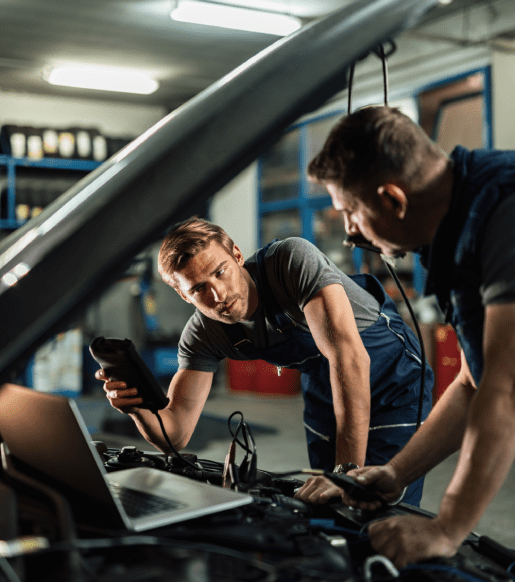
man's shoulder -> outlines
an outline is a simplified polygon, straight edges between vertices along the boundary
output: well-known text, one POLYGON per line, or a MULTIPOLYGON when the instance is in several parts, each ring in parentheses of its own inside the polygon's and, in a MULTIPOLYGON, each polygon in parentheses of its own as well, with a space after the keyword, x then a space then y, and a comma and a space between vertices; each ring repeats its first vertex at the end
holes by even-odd
POLYGON ((318 250, 314 244, 303 238, 299 237, 289 237, 279 242, 279 247, 284 250, 305 249, 314 249, 318 250))
POLYGON ((471 183, 479 181, 479 185, 485 182, 494 184, 508 180, 512 180, 515 173, 515 150, 501 150, 488 148, 469 150, 461 146, 457 146, 451 155, 457 165, 458 171, 466 173, 471 183))
POLYGON ((266 258, 272 258, 280 256, 284 257, 285 256, 302 254, 321 254, 318 248, 313 244, 307 240, 300 237, 289 237, 285 239, 274 241, 270 246, 266 253, 266 258))

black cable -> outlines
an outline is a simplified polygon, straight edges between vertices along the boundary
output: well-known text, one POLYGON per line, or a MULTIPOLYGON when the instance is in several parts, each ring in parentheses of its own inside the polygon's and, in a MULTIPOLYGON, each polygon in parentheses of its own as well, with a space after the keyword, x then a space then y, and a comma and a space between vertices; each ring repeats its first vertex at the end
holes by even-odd
POLYGON ((387 57, 383 45, 380 45, 378 51, 379 49, 379 54, 382 62, 383 74, 383 78, 384 100, 384 105, 387 106, 388 104, 388 76, 387 57))
POLYGON ((352 91, 353 79, 354 77, 355 63, 352 63, 349 70, 348 89, 348 107, 347 114, 350 115, 351 111, 352 91))
POLYGON ((233 442, 237 443, 239 446, 245 450, 247 454, 251 454, 255 452, 255 443, 250 431, 250 429, 246 423, 245 424, 243 413, 240 411, 235 411, 229 416, 228 421, 228 425, 230 433, 233 438, 233 442), (239 422, 235 432, 233 432, 231 425, 231 421, 233 417, 238 414, 241 416, 240 422, 239 422), (246 443, 242 443, 237 437, 241 429, 243 438, 246 443), (249 446, 249 438, 251 440, 252 450, 249 446))
MULTIPOLYGON (((388 51, 385 50, 384 44, 380 44, 373 52, 381 59, 383 70, 383 79, 384 101, 385 106, 388 105, 388 78, 387 57, 394 53, 396 49, 396 44, 391 40, 387 40, 390 47, 388 51)), ((352 102, 352 90, 356 63, 354 61, 349 68, 347 87, 348 87, 347 114, 351 114, 352 102)))
POLYGON ((229 416, 228 421, 228 428, 230 433, 233 438, 233 443, 236 443, 247 452, 250 452, 248 448, 247 444, 243 444, 237 437, 242 427, 243 423, 243 413, 240 411, 235 411, 229 416), (231 421, 235 415, 240 414, 241 418, 236 428, 234 433, 231 425, 231 421))
POLYGON ((385 264, 398 287, 409 311, 411 317, 416 330, 421 352, 421 371, 420 388, 418 412, 416 430, 420 428, 422 422, 423 400, 424 402, 425 388, 426 362, 425 349, 423 339, 419 325, 410 302, 394 269, 386 260, 385 264))
MULTIPOLYGON (((414 312, 400 281, 393 267, 387 261, 383 261, 399 289, 408 309, 417 333, 421 351, 421 372, 419 401, 417 418, 416 431, 420 428, 422 421, 423 404, 425 389, 426 359, 424 345, 422 336, 418 322, 415 316, 414 312)), ((384 105, 388 107, 388 75, 387 56, 391 54, 395 51, 395 44, 390 41, 391 46, 390 50, 387 54, 382 44, 375 50, 382 62, 383 74, 384 105)), ((349 91, 348 111, 350 114, 351 96, 350 98, 352 79, 352 75, 350 78, 349 91)), ((360 246, 358 243, 356 246, 360 246)))
POLYGON ((239 486, 250 486, 254 484, 256 480, 257 470, 257 464, 256 445, 249 426, 244 420, 243 414, 239 411, 235 411, 229 416, 228 423, 229 430, 233 438, 232 444, 238 443, 245 451, 245 455, 240 465, 238 470, 239 486), (231 426, 231 420, 236 415, 240 415, 241 419, 234 433, 231 426), (243 438, 243 443, 237 438, 240 430, 243 438))
MULTIPOLYGON (((421 371, 420 388, 416 430, 420 428, 422 421, 423 402, 425 393, 426 356, 423 339, 418 322, 416 318, 410 302, 398 277, 393 267, 387 261, 383 261, 399 289, 408 309, 417 333, 421 351, 421 371)), ((388 106, 388 76, 387 57, 383 45, 380 45, 379 52, 383 67, 384 106, 388 106)))
POLYGON ((249 446, 249 442, 251 448, 249 448, 250 454, 255 454, 256 450, 256 446, 255 443, 250 427, 247 423, 243 423, 243 432, 247 446, 248 448, 249 446))
POLYGON ((224 467, 224 463, 207 459, 197 459, 197 463, 198 463, 205 469, 215 471, 222 471, 224 467))
POLYGON ((170 448, 174 454, 178 457, 187 465, 191 467, 197 471, 199 470, 198 466, 193 463, 176 450, 176 449, 172 444, 167 434, 162 420, 157 410, 151 410, 157 418, 164 438, 170 448))
MULTIPOLYGON (((242 464, 246 463, 249 455, 254 455, 256 450, 255 443, 251 433, 250 428, 244 421, 243 413, 239 411, 235 411, 230 416, 228 420, 229 430, 234 441, 238 444, 245 450, 246 454, 242 464), (231 426, 231 421, 234 416, 239 414, 242 417, 234 433, 231 426), (237 437, 241 429, 243 438, 245 442, 243 444, 237 437)), ((152 412, 157 418, 164 438, 173 453, 187 465, 199 472, 199 466, 188 459, 177 450, 171 442, 167 434, 162 420, 157 410, 152 410, 152 412)), ((219 471, 223 467, 222 463, 211 461, 201 461, 211 467, 202 465, 202 469, 213 472, 219 471)))

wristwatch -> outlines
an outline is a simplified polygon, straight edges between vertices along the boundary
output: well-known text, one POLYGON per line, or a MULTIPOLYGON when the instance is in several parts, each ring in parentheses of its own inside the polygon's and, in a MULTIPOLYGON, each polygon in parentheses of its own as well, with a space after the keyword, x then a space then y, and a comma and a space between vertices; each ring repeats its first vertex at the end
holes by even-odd
POLYGON ((334 467, 333 472, 334 473, 340 474, 344 473, 345 474, 350 471, 355 469, 359 469, 359 466, 353 463, 345 463, 343 464, 339 464, 334 467))

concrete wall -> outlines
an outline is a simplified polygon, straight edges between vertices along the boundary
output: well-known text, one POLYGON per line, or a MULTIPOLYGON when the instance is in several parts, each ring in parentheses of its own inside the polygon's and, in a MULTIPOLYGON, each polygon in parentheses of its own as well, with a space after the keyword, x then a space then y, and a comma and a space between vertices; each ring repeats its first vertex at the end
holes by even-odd
POLYGON ((211 220, 224 228, 238 246, 246 258, 257 250, 257 242, 258 238, 256 214, 258 205, 257 196, 258 181, 257 176, 257 161, 242 172, 221 190, 214 198, 211 208, 211 220))
POLYGON ((493 144, 496 149, 515 149, 515 54, 494 51, 492 54, 492 96, 493 118, 493 144))
POLYGON ((12 124, 39 127, 51 127, 60 128, 75 127, 96 128, 107 136, 129 136, 136 137, 160 120, 166 113, 165 108, 134 105, 129 105, 125 103, 105 102, 96 100, 83 100, 25 94, 10 92, 0 92, 0 125, 12 124))

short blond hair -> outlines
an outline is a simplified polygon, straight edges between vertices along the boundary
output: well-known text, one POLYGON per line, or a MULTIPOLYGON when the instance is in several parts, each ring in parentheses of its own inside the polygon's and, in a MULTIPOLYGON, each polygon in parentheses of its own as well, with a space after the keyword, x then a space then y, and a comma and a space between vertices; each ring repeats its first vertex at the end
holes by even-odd
POLYGON ((176 288, 177 284, 174 273, 184 268, 189 260, 194 256, 214 242, 222 246, 230 255, 234 257, 234 242, 222 228, 204 219, 194 217, 177 224, 169 231, 162 242, 158 257, 158 270, 163 280, 172 287, 176 288))

